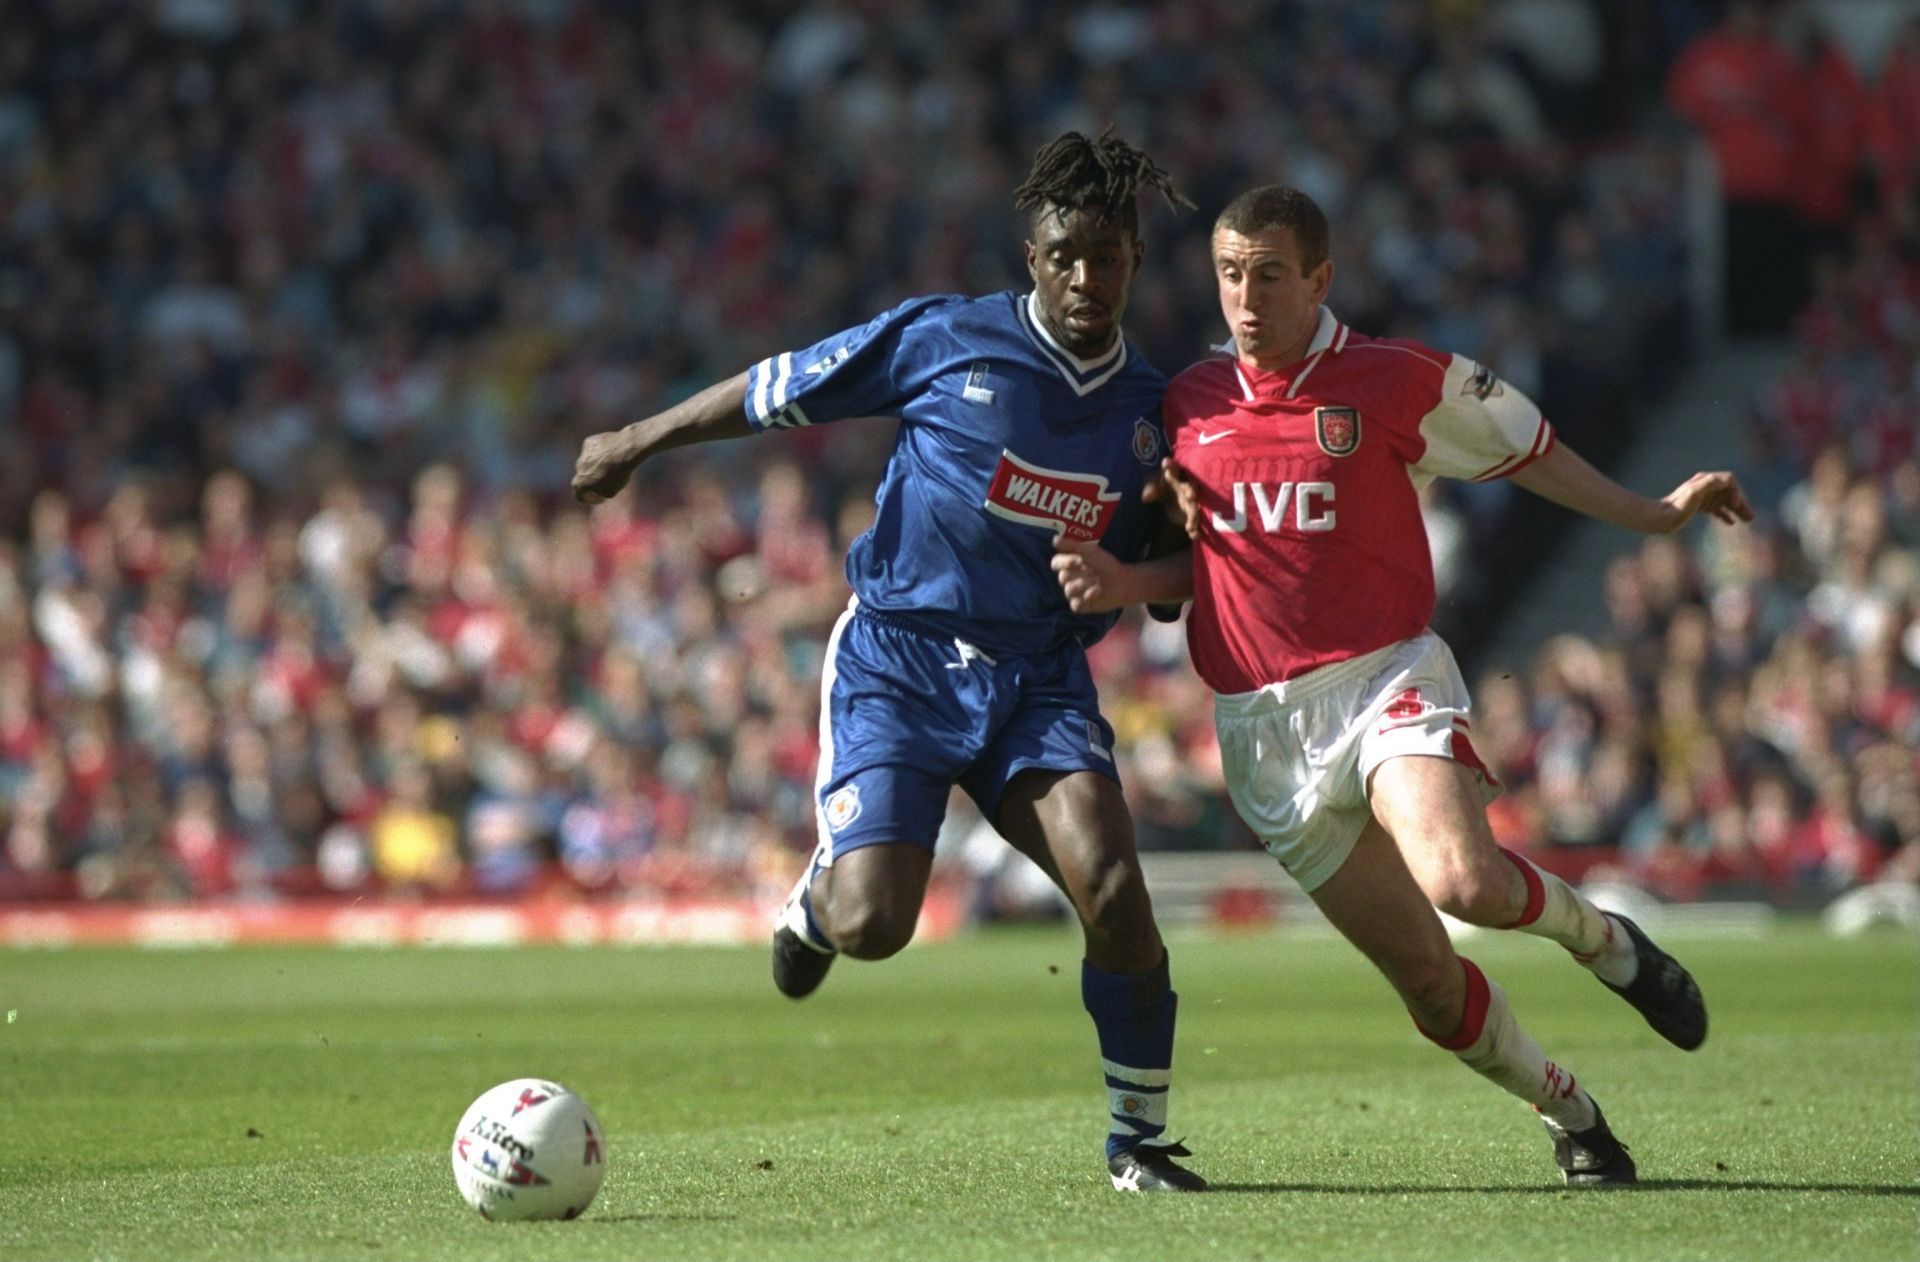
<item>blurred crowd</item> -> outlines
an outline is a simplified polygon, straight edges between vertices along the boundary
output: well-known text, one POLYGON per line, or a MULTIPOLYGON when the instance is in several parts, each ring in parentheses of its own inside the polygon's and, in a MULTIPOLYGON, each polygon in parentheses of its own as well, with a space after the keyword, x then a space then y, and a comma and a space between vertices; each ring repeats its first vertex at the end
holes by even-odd
MULTIPOLYGON (((1050 6, 1013 0, 613 5, 574 0, 66 0, 10 15, 0 46, 0 847, 0 893, 154 897, 288 890, 781 890, 811 842, 818 671, 825 631, 845 599, 839 558, 865 521, 892 426, 860 421, 663 457, 616 502, 585 513, 564 496, 579 438, 650 413, 770 352, 806 344, 915 292, 1024 287, 1011 192, 1044 139, 1111 125, 1158 157, 1202 209, 1182 217, 1143 205, 1149 260, 1127 319, 1129 335, 1170 370, 1221 338, 1204 240, 1207 218, 1240 188, 1279 179, 1311 191, 1336 223, 1336 309, 1348 323, 1481 357, 1542 401, 1570 442, 1601 458, 1629 440, 1614 404, 1655 389, 1684 362, 1683 136, 1648 111, 1681 47, 1708 28, 1717 6, 1680 0, 1246 4, 1204 0, 1050 6)), ((1205 693, 1186 668, 1180 630, 1128 620, 1095 653, 1145 845, 1206 847, 1240 835, 1221 794, 1205 693)), ((1444 489, 1431 506, 1449 617, 1498 605, 1480 583, 1514 541, 1512 495, 1498 486, 1444 489)), ((1664 605, 1634 634, 1674 638, 1664 605)), ((1574 838, 1541 807, 1543 835, 1574 838)))
MULTIPOLYGON (((1723 201, 1723 321, 1733 332, 1781 333, 1809 296, 1810 262, 1818 256, 1843 251, 1859 213, 1909 208, 1920 173, 1920 18, 1910 13, 1866 62, 1841 40, 1847 5, 1801 5, 1755 0, 1730 0, 1722 21, 1686 46, 1671 72, 1666 93, 1676 112, 1699 129, 1712 154, 1723 201)), ((1853 20, 1877 17, 1856 5, 1853 20)))
POLYGON ((1491 672, 1476 689, 1482 733, 1513 791, 1496 809, 1500 830, 1518 844, 1621 847, 1616 871, 1637 882, 1683 898, 1711 886, 1743 888, 1781 900, 1829 893, 1875 879, 1920 881, 1920 237, 1913 218, 1870 213, 1858 218, 1849 247, 1819 265, 1816 298, 1794 320, 1795 364, 1755 401, 1742 477, 1761 511, 1753 527, 1655 539, 1615 563, 1606 578, 1611 634, 1597 638, 1565 636, 1546 645, 1526 679, 1491 672))
POLYGON ((1682 51, 1667 92, 1715 151, 1728 204, 1728 317, 1733 330, 1791 327, 1793 363, 1754 403, 1741 475, 1761 514, 1753 527, 1653 540, 1615 563, 1605 579, 1612 626, 1604 636, 1564 636, 1546 645, 1524 678, 1492 670, 1475 690, 1487 752, 1513 791, 1495 808, 1496 827, 1513 844, 1598 849, 1612 873, 1678 898, 1736 889, 1783 901, 1820 896, 1877 879, 1920 881, 1920 196, 1920 20, 1909 20, 1870 74, 1854 65, 1818 23, 1788 7, 1733 2, 1723 22, 1682 51), (1772 245, 1747 258, 1741 216, 1771 216, 1772 245))

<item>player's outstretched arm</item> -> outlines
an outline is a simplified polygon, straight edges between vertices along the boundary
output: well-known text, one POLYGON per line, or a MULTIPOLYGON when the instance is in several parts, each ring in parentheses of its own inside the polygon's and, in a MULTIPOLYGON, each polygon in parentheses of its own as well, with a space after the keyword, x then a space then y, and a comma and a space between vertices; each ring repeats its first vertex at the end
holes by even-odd
POLYGON ((1631 491, 1604 475, 1564 444, 1557 444, 1543 457, 1513 475, 1510 481, 1555 503, 1607 523, 1650 534, 1671 534, 1699 514, 1706 512, 1727 525, 1753 520, 1754 512, 1735 476, 1727 472, 1698 472, 1660 499, 1651 499, 1631 491))
POLYGON ((572 479, 573 495, 584 504, 597 504, 618 494, 627 484, 634 470, 647 458, 662 451, 693 443, 747 436, 752 433, 744 412, 748 375, 744 372, 710 387, 663 412, 628 425, 619 430, 592 435, 585 440, 572 479))
POLYGON ((1191 554, 1189 548, 1133 564, 1124 563, 1094 541, 1079 541, 1063 536, 1056 538, 1052 568, 1073 612, 1084 614, 1106 613, 1139 603, 1175 604, 1192 598, 1191 554))

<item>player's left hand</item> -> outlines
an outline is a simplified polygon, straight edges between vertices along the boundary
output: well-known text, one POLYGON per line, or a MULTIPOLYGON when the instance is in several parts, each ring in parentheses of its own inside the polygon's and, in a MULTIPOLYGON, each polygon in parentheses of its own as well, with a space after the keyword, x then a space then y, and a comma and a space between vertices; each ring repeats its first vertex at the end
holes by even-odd
POLYGON ((1073 611, 1078 614, 1098 614, 1120 609, 1128 602, 1122 598, 1120 590, 1125 568, 1121 561, 1094 541, 1080 541, 1059 534, 1054 541, 1055 553, 1051 561, 1051 567, 1073 611))
POLYGON ((1734 475, 1730 471, 1698 472, 1663 498, 1665 502, 1675 513, 1666 533, 1676 530, 1701 513, 1709 514, 1722 523, 1730 525, 1753 521, 1754 510, 1734 475))

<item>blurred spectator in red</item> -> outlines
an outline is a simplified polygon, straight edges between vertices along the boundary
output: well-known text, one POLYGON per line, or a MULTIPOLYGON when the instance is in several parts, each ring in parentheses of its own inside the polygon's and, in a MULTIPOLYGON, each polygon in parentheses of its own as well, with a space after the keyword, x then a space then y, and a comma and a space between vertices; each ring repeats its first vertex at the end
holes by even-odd
POLYGON ((1688 45, 1674 65, 1668 82, 1668 97, 1676 111, 1703 132, 1716 160, 1725 210, 1724 296, 1726 328, 1737 333, 1769 333, 1783 330, 1805 296, 1804 262, 1793 207, 1796 172, 1796 88, 1801 78, 1787 49, 1773 35, 1770 7, 1759 0, 1732 0, 1722 24, 1688 45))
POLYGON ((1920 17, 1908 22, 1883 64, 1871 94, 1867 142, 1877 170, 1884 201, 1887 205, 1910 204, 1920 177, 1920 17))
POLYGON ((1789 190, 1791 204, 1805 234, 1807 257, 1838 254, 1846 249, 1852 229, 1870 115, 1870 98, 1849 57, 1811 20, 1801 29, 1795 50, 1797 79, 1788 97, 1794 113, 1794 155, 1789 190))
POLYGON ((239 887, 248 864, 244 845, 228 826, 222 812, 219 792, 210 780, 195 777, 179 786, 174 813, 162 839, 167 853, 179 869, 186 891, 196 897, 220 897, 234 893, 239 887))

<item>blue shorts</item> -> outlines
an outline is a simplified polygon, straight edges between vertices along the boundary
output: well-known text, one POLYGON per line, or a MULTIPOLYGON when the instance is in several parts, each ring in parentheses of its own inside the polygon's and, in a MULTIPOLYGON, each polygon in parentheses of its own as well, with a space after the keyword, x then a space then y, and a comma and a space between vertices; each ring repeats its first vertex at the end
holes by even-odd
POLYGON ((1008 781, 1023 770, 1096 771, 1118 782, 1111 727, 1099 713, 1096 692, 1083 648, 1077 642, 1038 656, 987 655, 970 644, 909 628, 900 622, 856 606, 843 613, 830 638, 823 668, 823 709, 816 800, 820 836, 834 856, 878 843, 911 842, 933 849, 954 784, 965 790, 991 822, 1008 781))

